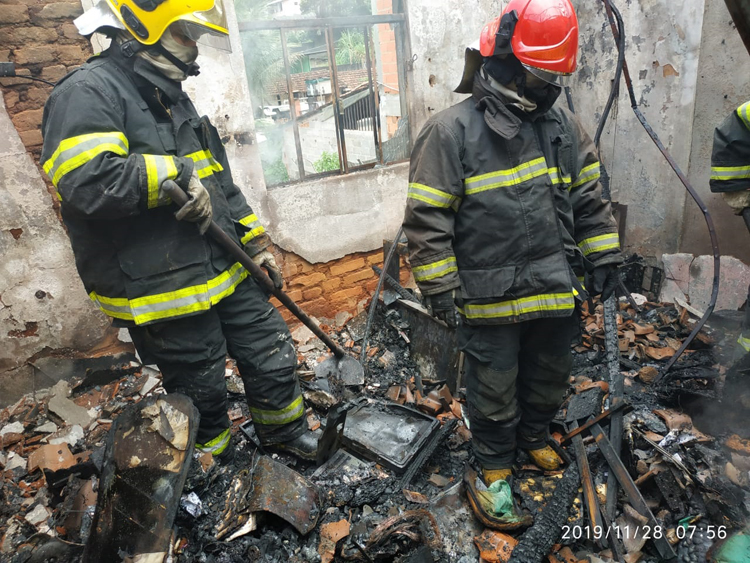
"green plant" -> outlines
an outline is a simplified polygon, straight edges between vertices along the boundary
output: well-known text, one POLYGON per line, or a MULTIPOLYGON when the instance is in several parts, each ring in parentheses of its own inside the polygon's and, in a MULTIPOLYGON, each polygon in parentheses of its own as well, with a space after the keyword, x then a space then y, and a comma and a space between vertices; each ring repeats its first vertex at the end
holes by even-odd
POLYGON ((338 154, 327 151, 323 151, 321 154, 319 159, 313 162, 313 167, 316 172, 319 173, 336 170, 340 170, 340 166, 338 154))
POLYGON ((364 64, 366 58, 366 54, 364 36, 362 32, 351 30, 342 31, 340 38, 336 42, 336 64, 340 65, 364 64))
POLYGON ((264 164, 263 169, 266 182, 267 185, 275 185, 290 181, 288 171, 282 160, 278 159, 269 164, 264 164))

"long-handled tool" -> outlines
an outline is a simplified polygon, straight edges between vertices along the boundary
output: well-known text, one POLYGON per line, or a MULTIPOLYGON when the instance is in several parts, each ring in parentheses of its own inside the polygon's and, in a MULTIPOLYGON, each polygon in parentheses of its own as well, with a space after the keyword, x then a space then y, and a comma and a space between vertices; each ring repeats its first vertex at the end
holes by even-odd
MULTIPOLYGON (((250 272, 251 276, 267 291, 273 295, 291 312, 301 321, 333 352, 333 356, 325 360, 315 369, 317 374, 334 375, 346 385, 360 385, 364 383, 364 370, 361 364, 356 359, 349 355, 324 332, 313 321, 286 293, 276 287, 269 277, 259 266, 255 264, 245 251, 214 222, 212 221, 206 233, 212 238, 250 272)), ((173 181, 167 180, 162 185, 164 190, 176 205, 180 207, 187 203, 189 199, 185 192, 173 181)))

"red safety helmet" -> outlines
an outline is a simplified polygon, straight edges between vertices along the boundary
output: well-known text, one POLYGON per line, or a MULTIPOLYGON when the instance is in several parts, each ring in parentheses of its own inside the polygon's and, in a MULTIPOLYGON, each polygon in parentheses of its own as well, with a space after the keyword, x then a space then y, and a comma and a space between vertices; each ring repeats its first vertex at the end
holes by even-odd
POLYGON ((481 33, 478 48, 475 44, 467 48, 464 78, 456 91, 470 93, 474 73, 481 65, 481 58, 512 53, 530 72, 548 82, 556 82, 558 77, 573 74, 577 65, 578 35, 579 29, 576 13, 570 0, 510 0, 502 14, 484 26, 481 33))
POLYGON ((482 31, 480 38, 480 53, 485 57, 512 52, 529 70, 537 70, 555 75, 570 75, 575 71, 577 64, 578 36, 578 20, 570 0, 510 0, 502 15, 486 25, 482 31))

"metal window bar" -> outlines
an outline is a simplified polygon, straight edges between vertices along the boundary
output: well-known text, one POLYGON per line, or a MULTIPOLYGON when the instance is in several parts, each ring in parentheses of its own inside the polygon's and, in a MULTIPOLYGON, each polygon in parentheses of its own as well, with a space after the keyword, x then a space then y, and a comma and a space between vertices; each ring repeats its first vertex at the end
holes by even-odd
MULTIPOLYGON (((398 74, 402 119, 407 117, 407 107, 405 93, 406 75, 403 30, 402 24, 405 20, 404 14, 386 14, 382 15, 335 18, 273 20, 239 22, 240 31, 278 30, 280 32, 286 78, 287 92, 290 108, 300 180, 304 180, 308 176, 305 170, 290 68, 288 48, 286 40, 286 31, 300 29, 320 29, 325 31, 333 98, 332 105, 341 173, 345 174, 352 170, 363 170, 372 168, 376 162, 350 168, 347 157, 345 134, 345 110, 341 97, 336 59, 335 42, 333 32, 334 28, 365 26, 364 31, 371 119, 370 126, 373 132, 377 155, 377 162, 384 164, 383 148, 379 106, 379 97, 373 77, 372 66, 373 61, 370 56, 370 33, 369 26, 380 24, 391 24, 395 32, 397 55, 397 60, 401 62, 398 74)), ((330 175, 330 173, 310 175, 316 177, 330 175)))
POLYGON ((349 172, 348 160, 347 155, 343 120, 344 116, 344 108, 340 98, 340 92, 338 74, 338 70, 335 55, 335 45, 332 27, 326 27, 326 41, 329 54, 333 95, 333 111, 335 127, 337 135, 337 143, 339 154, 339 158, 341 171, 345 174, 349 172))
POLYGON ((288 99, 290 107, 290 116, 291 116, 299 174, 301 181, 305 179, 306 175, 301 144, 301 139, 299 130, 299 126, 297 118, 296 101, 293 90, 288 52, 285 29, 280 29, 281 43, 282 48, 287 87, 288 99))
POLYGON ((380 164, 384 163, 382 143, 382 137, 380 120, 379 97, 379 87, 373 82, 372 61, 370 50, 370 29, 366 26, 364 30, 366 63, 367 67, 368 77, 371 120, 372 129, 374 134, 374 139, 378 160, 380 164))
MULTIPOLYGON (((401 119, 409 119, 407 97, 407 64, 406 55, 407 51, 405 37, 405 26, 401 23, 393 24, 396 46, 397 59, 401 64, 398 65, 398 76, 399 98, 401 109, 401 119)), ((408 147, 411 147, 410 127, 406 129, 406 154, 398 155, 405 159, 409 159, 408 147)))

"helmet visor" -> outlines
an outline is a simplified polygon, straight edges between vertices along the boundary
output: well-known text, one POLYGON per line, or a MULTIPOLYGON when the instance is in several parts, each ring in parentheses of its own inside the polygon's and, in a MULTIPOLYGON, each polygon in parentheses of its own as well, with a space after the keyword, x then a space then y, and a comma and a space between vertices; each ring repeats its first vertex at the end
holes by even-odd
POLYGON ((538 78, 546 82, 551 84, 562 85, 564 77, 570 76, 569 74, 553 72, 554 71, 544 70, 530 66, 526 64, 523 64, 523 68, 538 78))
POLYGON ((225 9, 221 0, 216 0, 213 7, 209 10, 205 11, 197 11, 187 16, 183 16, 176 24, 178 25, 180 30, 185 36, 199 44, 225 51, 232 52, 225 9))

